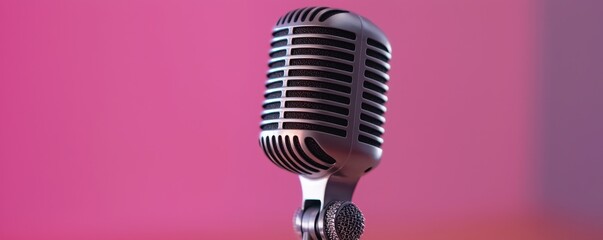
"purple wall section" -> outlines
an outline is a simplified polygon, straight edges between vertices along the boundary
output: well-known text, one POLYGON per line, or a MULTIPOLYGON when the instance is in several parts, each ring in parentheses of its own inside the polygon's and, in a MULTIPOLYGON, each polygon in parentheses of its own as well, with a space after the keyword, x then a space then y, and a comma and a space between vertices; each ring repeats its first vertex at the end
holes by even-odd
POLYGON ((541 200, 546 208, 555 210, 566 217, 575 218, 585 217, 603 224, 603 29, 600 25, 603 21, 603 3, 599 1, 544 1, 543 10, 544 15, 542 43, 543 52, 542 59, 542 75, 540 92, 542 96, 541 105, 541 150, 542 156, 538 162, 542 177, 541 200))
MULTIPOLYGON (((296 176, 272 166, 257 144, 271 27, 281 14, 309 3, 286 1, 112 1, 6 1, 0 1, 0 239, 107 239, 111 240, 160 239, 294 239, 290 218, 302 199, 296 176)), ((360 181, 355 198, 368 220, 366 239, 588 239, 599 234, 595 219, 602 216, 601 170, 601 52, 600 3, 583 1, 578 3, 527 1, 434 0, 430 1, 336 1, 316 4, 345 8, 366 16, 386 31, 394 47, 384 149, 382 164, 360 181)))

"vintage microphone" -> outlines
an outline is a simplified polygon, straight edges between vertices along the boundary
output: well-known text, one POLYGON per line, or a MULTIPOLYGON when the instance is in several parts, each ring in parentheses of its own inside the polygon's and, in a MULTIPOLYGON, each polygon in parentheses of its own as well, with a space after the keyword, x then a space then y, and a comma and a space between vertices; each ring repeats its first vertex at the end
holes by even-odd
POLYGON ((360 177, 378 165, 382 153, 381 149, 386 97, 391 47, 383 32, 368 20, 356 14, 343 10, 324 7, 308 7, 291 11, 280 18, 273 29, 270 56, 261 126, 260 145, 272 163, 286 170, 299 175, 303 193, 303 203, 294 218, 294 227, 302 239, 326 240, 346 240, 359 239, 364 230, 364 217, 358 208, 350 202, 356 185, 360 177))

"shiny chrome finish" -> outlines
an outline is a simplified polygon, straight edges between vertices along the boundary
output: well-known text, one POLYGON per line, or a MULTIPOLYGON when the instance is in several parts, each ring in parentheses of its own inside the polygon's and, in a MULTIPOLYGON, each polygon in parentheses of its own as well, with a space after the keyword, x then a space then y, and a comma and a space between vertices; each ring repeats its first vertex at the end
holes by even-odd
POLYGON ((310 7, 294 10, 281 17, 274 28, 267 76, 265 98, 261 124, 260 145, 270 160, 279 167, 299 175, 303 193, 302 207, 294 217, 294 227, 303 239, 358 239, 362 231, 353 231, 346 235, 345 227, 338 227, 334 217, 343 206, 346 214, 360 214, 354 217, 347 216, 338 218, 349 222, 353 219, 363 219, 356 230, 364 227, 364 219, 357 208, 350 202, 356 185, 361 176, 378 165, 382 153, 381 149, 385 107, 389 65, 388 61, 391 57, 391 47, 383 32, 365 18, 347 11, 323 7, 310 7), (344 229, 342 233, 333 229, 344 229), (329 206, 337 208, 326 210, 329 206))

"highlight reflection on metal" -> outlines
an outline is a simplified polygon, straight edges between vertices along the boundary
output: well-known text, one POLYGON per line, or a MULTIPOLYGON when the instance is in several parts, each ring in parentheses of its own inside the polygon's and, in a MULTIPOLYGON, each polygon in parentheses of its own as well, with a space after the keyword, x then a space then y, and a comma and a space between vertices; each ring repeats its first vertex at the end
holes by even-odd
POLYGON ((385 108, 388 75, 391 47, 383 32, 365 18, 347 11, 323 7, 308 7, 291 11, 280 18, 273 29, 268 74, 261 124, 260 144, 269 159, 277 166, 300 176, 304 199, 302 207, 295 217, 295 228, 304 239, 358 239, 364 226, 364 219, 357 208, 350 203, 355 186, 361 176, 378 165, 382 152, 381 148, 385 108), (336 205, 346 207, 343 215, 337 213, 338 208, 331 209, 330 214, 325 209, 336 205), (357 225, 350 228, 337 227, 344 220, 357 225), (326 231, 325 223, 333 229, 326 231), (349 218, 352 213, 360 216, 349 218), (356 229, 353 233, 344 229, 356 229))

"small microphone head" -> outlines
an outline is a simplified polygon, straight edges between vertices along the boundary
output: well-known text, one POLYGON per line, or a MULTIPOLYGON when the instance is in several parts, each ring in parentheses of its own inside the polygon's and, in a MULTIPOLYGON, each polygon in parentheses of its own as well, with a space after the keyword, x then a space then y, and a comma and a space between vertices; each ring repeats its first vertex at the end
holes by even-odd
POLYGON ((358 240, 364 231, 364 218, 360 210, 355 205, 350 202, 339 201, 335 201, 327 207, 324 218, 325 225, 325 234, 328 240, 358 240))
POLYGON ((260 140, 260 145, 270 160, 276 165, 288 171, 310 178, 318 178, 335 173, 345 176, 360 176, 377 165, 382 153, 381 149, 385 108, 388 75, 391 47, 383 32, 368 20, 356 14, 342 10, 324 7, 308 7, 291 11, 280 18, 273 29, 269 65, 267 76, 265 98, 263 105, 260 140))

